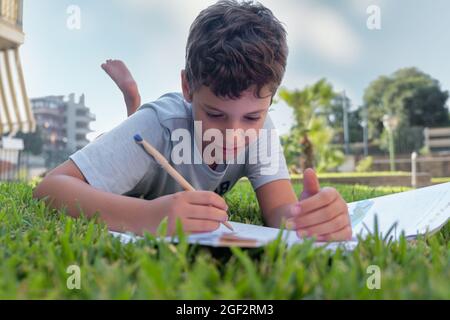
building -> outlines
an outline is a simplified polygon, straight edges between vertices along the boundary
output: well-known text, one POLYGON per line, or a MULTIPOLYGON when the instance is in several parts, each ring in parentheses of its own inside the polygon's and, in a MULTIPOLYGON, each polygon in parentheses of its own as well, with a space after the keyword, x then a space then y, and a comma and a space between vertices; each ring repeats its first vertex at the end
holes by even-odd
POLYGON ((35 131, 35 120, 32 113, 26 90, 25 82, 19 52, 19 48, 24 42, 24 35, 22 25, 22 18, 23 0, 0 0, 0 180, 17 180, 21 179, 21 173, 27 170, 27 166, 21 155, 24 147, 24 143, 22 139, 14 138, 18 132, 27 133, 35 131))
POLYGON ((70 93, 69 99, 66 105, 66 119, 67 139, 67 144, 68 150, 75 151, 80 149, 87 145, 90 142, 87 138, 87 134, 94 131, 90 129, 90 123, 96 120, 95 116, 85 104, 85 97, 83 93, 78 101, 80 102, 75 102, 75 95, 70 93))
POLYGON ((0 135, 8 134, 11 136, 20 131, 26 133, 35 131, 35 120, 32 113, 26 90, 19 52, 19 47, 24 41, 24 34, 22 28, 22 12, 23 0, 0 0, 0 135))
POLYGON ((32 108, 37 125, 42 133, 43 141, 44 139, 43 151, 50 154, 59 153, 70 154, 82 148, 89 143, 86 135, 91 132, 90 123, 95 120, 95 115, 93 115, 85 104, 85 98, 83 94, 77 102, 74 94, 69 94, 67 101, 64 96, 50 96, 31 99, 32 108))
POLYGON ((43 151, 47 153, 61 151, 66 149, 67 141, 67 133, 65 128, 64 113, 65 105, 64 100, 64 96, 50 96, 46 97, 31 100, 34 116, 36 120, 37 126, 41 132, 41 134, 43 141, 43 151))

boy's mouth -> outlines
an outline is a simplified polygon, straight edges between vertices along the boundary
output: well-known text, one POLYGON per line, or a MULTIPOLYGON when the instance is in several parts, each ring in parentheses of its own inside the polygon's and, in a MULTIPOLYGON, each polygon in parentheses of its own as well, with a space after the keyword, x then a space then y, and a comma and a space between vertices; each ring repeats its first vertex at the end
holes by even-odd
POLYGON ((224 146, 225 147, 222 147, 223 152, 226 153, 231 154, 229 153, 234 153, 234 154, 240 151, 245 147, 241 146, 237 146, 229 148, 228 148, 224 146))
POLYGON ((222 149, 225 151, 235 151, 241 148, 235 147, 231 148, 223 147, 222 149))

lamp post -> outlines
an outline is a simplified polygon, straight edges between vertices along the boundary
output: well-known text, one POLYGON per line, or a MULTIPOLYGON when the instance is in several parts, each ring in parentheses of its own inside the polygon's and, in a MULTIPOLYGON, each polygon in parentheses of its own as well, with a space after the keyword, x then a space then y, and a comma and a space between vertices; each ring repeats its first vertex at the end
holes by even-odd
POLYGON ((341 98, 342 100, 343 116, 344 136, 344 141, 345 153, 347 156, 350 152, 349 141, 350 143, 349 134, 348 116, 349 106, 348 99, 347 99, 345 91, 343 91, 342 94, 341 98))
POLYGON ((368 155, 368 114, 367 107, 365 106, 363 106, 362 118, 363 118, 359 123, 363 129, 363 135, 364 153, 364 157, 367 157, 368 155))
POLYGON ((417 152, 414 151, 411 155, 411 184, 413 188, 416 188, 417 186, 417 152))
POLYGON ((394 136, 394 132, 398 125, 398 119, 396 116, 392 115, 385 114, 383 117, 383 124, 388 133, 389 143, 390 168, 391 171, 395 171, 395 153, 394 136))
POLYGON ((56 146, 55 146, 57 139, 57 134, 54 132, 52 132, 50 136, 50 141, 52 146, 51 150, 51 154, 50 167, 53 167, 54 165, 56 149, 56 146))

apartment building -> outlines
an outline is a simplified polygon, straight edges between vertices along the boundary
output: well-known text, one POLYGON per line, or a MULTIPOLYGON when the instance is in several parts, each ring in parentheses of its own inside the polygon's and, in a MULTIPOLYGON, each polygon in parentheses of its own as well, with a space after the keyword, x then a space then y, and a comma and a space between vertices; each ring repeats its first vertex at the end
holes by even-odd
POLYGON ((75 94, 71 93, 66 100, 64 96, 50 96, 31 99, 32 108, 37 125, 40 128, 44 142, 43 149, 44 152, 63 152, 72 153, 88 144, 87 134, 91 132, 90 123, 96 120, 95 116, 85 104, 85 97, 83 94, 76 102, 75 94))

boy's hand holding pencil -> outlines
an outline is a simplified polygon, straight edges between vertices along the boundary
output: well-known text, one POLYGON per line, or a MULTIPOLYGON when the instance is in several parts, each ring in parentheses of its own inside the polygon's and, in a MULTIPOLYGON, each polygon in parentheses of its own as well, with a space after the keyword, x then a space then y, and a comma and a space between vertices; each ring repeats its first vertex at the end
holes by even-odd
POLYGON ((196 191, 169 163, 162 154, 140 136, 138 134, 133 137, 137 143, 142 145, 145 150, 168 172, 186 191, 164 196, 157 199, 160 205, 159 212, 168 217, 169 223, 168 229, 170 234, 175 233, 176 220, 178 218, 182 221, 183 231, 192 233, 203 232, 210 232, 216 230, 222 222, 229 230, 233 230, 231 225, 227 222, 228 218, 227 212, 228 207, 224 199, 215 193, 210 191, 196 191))

